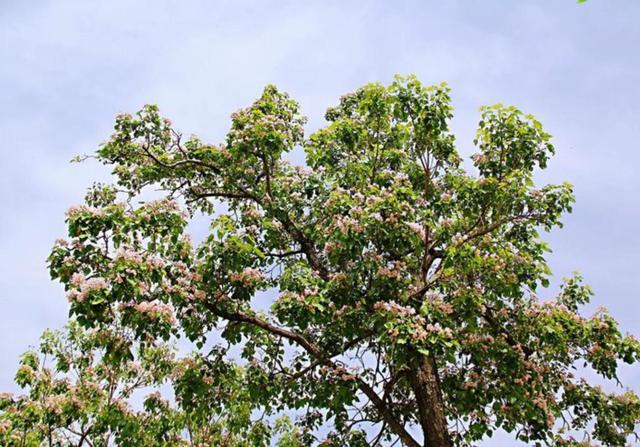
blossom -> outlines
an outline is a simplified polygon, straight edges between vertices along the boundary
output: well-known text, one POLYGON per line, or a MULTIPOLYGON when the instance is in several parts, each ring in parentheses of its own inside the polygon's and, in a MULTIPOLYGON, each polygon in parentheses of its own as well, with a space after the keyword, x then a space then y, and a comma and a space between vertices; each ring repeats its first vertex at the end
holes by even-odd
POLYGON ((108 289, 108 283, 104 278, 98 277, 94 277, 87 279, 82 273, 75 273, 72 277, 70 283, 77 288, 67 291, 67 299, 71 302, 83 302, 89 293, 94 291, 108 289))
POLYGON ((107 283, 104 278, 98 277, 90 278, 84 282, 82 289, 83 292, 87 292, 95 290, 100 290, 105 289, 108 287, 107 283))
POLYGON ((453 313, 453 306, 449 303, 442 302, 437 305, 437 306, 440 311, 446 315, 451 315, 449 314, 453 313))
POLYGON ((460 245, 465 242, 465 239, 463 235, 459 233, 456 233, 452 238, 452 244, 456 246, 459 245, 460 245))
POLYGON ((148 256, 144 261, 144 263, 148 268, 153 269, 160 269, 164 267, 164 261, 161 257, 156 255, 151 255, 153 256, 148 256))
POLYGON ((142 255, 136 251, 122 245, 117 251, 115 256, 115 260, 122 260, 138 264, 142 264, 143 260, 142 255))
POLYGON ((54 395, 46 397, 45 402, 45 406, 47 411, 57 416, 61 414, 63 410, 63 408, 65 401, 65 395, 54 395))
POLYGON ((404 267, 404 262, 394 262, 391 268, 387 267, 381 267, 378 269, 377 276, 382 278, 395 279, 397 280, 401 278, 402 270, 404 267))
POLYGON ((155 301, 143 301, 132 306, 139 312, 145 314, 152 319, 159 319, 173 326, 176 322, 173 305, 154 300, 155 301))
POLYGON ((161 199, 147 202, 142 209, 149 214, 146 214, 148 218, 154 214, 161 213, 174 214, 179 216, 185 219, 188 218, 188 213, 180 208, 180 206, 176 200, 168 199, 161 199))
POLYGON ((428 332, 423 328, 419 322, 415 322, 411 324, 412 334, 412 339, 416 342, 420 342, 425 340, 428 336, 428 332))
POLYGON ((414 232, 423 240, 426 238, 426 234, 425 230, 423 226, 417 223, 412 222, 407 224, 408 227, 414 232))
POLYGON ((327 242, 324 247, 323 252, 324 250, 325 255, 329 255, 334 250, 339 248, 343 245, 339 242, 327 242))
POLYGON ((205 292, 201 290, 198 289, 189 295, 189 299, 197 301, 202 301, 207 298, 205 297, 207 296, 205 292))
POLYGON ((532 190, 529 194, 532 198, 537 199, 543 198, 544 194, 542 191, 538 190, 532 190))
POLYGON ((436 290, 430 290, 425 293, 425 299, 430 302, 432 302, 441 298, 442 296, 440 292, 436 290))
POLYGON ((245 214, 248 218, 253 219, 259 219, 263 217, 263 213, 259 209, 252 207, 249 208, 245 210, 245 214))
POLYGON ((257 269, 249 267, 245 267, 241 272, 231 274, 230 277, 231 281, 235 282, 240 283, 245 287, 250 287, 254 286, 265 278, 264 273, 257 269))
POLYGON ((374 310, 381 310, 393 314, 397 316, 410 316, 416 314, 416 310, 409 306, 403 306, 392 300, 387 302, 381 301, 374 303, 374 310))
POLYGON ((75 205, 73 206, 72 206, 66 210, 65 215, 67 218, 71 218, 76 216, 78 214, 85 210, 87 208, 83 205, 75 205))
POLYGON ((409 176, 406 173, 402 172, 396 172, 394 175, 393 179, 394 183, 399 184, 409 180, 409 176))
POLYGON ((347 216, 338 216, 335 220, 334 225, 343 233, 347 233, 351 231, 355 233, 361 233, 364 228, 357 220, 347 216))
POLYGON ((300 165, 296 165, 294 168, 296 174, 304 176, 311 175, 312 171, 308 168, 304 166, 300 165))
POLYGON ((445 218, 440 221, 441 226, 444 228, 449 228, 453 225, 454 221, 452 218, 445 218))
POLYGON ((118 398, 114 398, 112 401, 112 405, 120 412, 124 414, 130 414, 131 412, 127 403, 122 399, 118 398))
POLYGON ((481 164, 486 162, 487 160, 487 156, 483 154, 479 153, 476 153, 472 155, 471 158, 476 164, 481 164))
POLYGON ((77 287, 81 287, 84 282, 85 282, 86 278, 82 273, 74 273, 72 276, 70 281, 73 285, 77 287))

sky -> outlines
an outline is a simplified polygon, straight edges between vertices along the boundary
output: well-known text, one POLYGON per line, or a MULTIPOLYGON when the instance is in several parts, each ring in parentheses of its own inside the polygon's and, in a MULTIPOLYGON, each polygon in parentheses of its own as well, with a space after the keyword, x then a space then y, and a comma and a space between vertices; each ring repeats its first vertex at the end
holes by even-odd
MULTIPOLYGON (((557 279, 579 270, 597 293, 586 313, 605 305, 626 331, 640 335, 639 273, 640 259, 640 175, 636 174, 640 158, 640 50, 640 3, 636 0, 591 0, 580 6, 574 0, 324 1, 219 1, 113 0, 106 2, 83 0, 34 1, 0 0, 0 172, 0 390, 14 389, 13 378, 20 353, 36 342, 44 328, 63 326, 69 309, 60 285, 50 281, 44 262, 55 239, 65 236, 64 210, 81 201, 86 188, 95 180, 109 181, 109 171, 94 163, 70 164, 72 156, 93 152, 109 135, 117 112, 134 112, 147 103, 156 103, 181 131, 214 143, 223 141, 232 112, 253 102, 267 83, 274 83, 300 102, 303 112, 309 117, 308 132, 322 125, 324 110, 337 102, 339 96, 372 81, 390 82, 395 74, 416 74, 424 84, 446 81, 452 89, 456 116, 451 123, 462 155, 474 152, 472 141, 481 105, 502 102, 534 114, 553 136, 558 153, 539 182, 572 182, 577 198, 573 214, 565 218, 565 228, 545 235, 554 250, 549 259, 557 279)), ((622 382, 640 392, 640 367, 621 369, 622 382)))

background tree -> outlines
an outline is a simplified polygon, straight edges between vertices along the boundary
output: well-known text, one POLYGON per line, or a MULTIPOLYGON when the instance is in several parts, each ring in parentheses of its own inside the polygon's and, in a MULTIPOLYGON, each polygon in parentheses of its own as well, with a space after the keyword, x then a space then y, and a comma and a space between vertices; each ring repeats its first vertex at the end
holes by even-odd
MULTIPOLYGON (((97 159, 110 166, 129 202, 121 204, 113 187, 93 189, 84 205, 72 208, 67 215, 70 241, 57 244, 50 257, 50 273, 67 287, 72 313, 84 327, 103 329, 121 321, 142 347, 183 335, 200 346, 218 345, 201 359, 216 372, 236 351, 246 372, 248 398, 254 414, 275 415, 294 410, 303 445, 381 445, 401 442, 408 447, 470 445, 501 428, 534 445, 578 445, 574 438, 582 430, 605 445, 624 445, 640 416, 640 402, 634 393, 609 394, 577 376, 576 365, 584 363, 606 379, 615 379, 618 361, 636 362, 640 353, 638 341, 621 333, 615 321, 603 310, 588 318, 577 312, 592 294, 578 276, 567 280, 556 298, 540 301, 536 291, 548 284, 550 272, 543 255, 549 250, 537 232, 556 227, 573 202, 570 184, 534 186, 534 170, 545 168, 554 148, 539 122, 515 108, 498 105, 482 109, 471 173, 464 168, 447 123, 453 114, 446 85, 426 87, 410 76, 387 85, 371 84, 345 96, 325 114, 328 124, 305 140, 298 104, 271 85, 253 105, 232 115, 231 128, 223 145, 206 144, 195 137, 184 139, 153 105, 116 119, 114 135, 98 149, 97 159), (186 235, 188 216, 196 212, 214 216, 209 236, 195 248, 186 235), (283 156, 297 146, 304 146, 306 167, 289 165, 283 156), (163 190, 164 198, 158 202, 135 203, 147 187, 163 190), (263 291, 278 291, 275 301, 266 297, 263 291), (184 203, 189 214, 184 215, 174 198, 184 203)), ((206 397, 211 386, 189 386, 189 397, 206 397)))
POLYGON ((300 434, 286 418, 278 420, 274 430, 261 422, 251 421, 244 386, 243 368, 228 362, 211 365, 203 357, 193 356, 177 359, 173 348, 165 344, 147 345, 133 358, 130 351, 131 341, 125 332, 99 329, 86 330, 72 320, 63 331, 47 331, 43 334, 39 348, 23 355, 16 377, 16 383, 28 391, 22 395, 0 394, 0 445, 8 447, 65 446, 106 447, 111 445, 148 447, 152 446, 175 447, 202 445, 229 447, 269 446, 272 439, 283 447, 293 447, 300 434), (175 393, 168 393, 165 384, 171 378, 175 393))

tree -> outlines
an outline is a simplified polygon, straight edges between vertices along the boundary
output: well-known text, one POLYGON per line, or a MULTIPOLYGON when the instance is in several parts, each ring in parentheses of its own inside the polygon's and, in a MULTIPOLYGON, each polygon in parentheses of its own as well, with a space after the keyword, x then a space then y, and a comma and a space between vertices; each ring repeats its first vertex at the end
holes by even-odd
MULTIPOLYGON (((184 336, 201 348, 215 344, 214 354, 201 356, 214 370, 234 358, 245 368, 247 400, 252 416, 293 414, 301 436, 290 445, 383 445, 401 442, 408 447, 470 445, 501 428, 534 445, 582 445, 573 438, 583 431, 605 445, 623 446, 640 419, 640 400, 632 391, 612 395, 578 377, 582 362, 606 379, 615 379, 618 362, 636 363, 640 354, 640 343, 621 332, 616 321, 603 310, 588 318, 578 310, 592 295, 579 276, 567 279, 555 299, 541 301, 536 294, 549 283, 550 273, 539 231, 561 226, 561 216, 572 209, 573 197, 570 184, 534 186, 534 171, 545 168, 555 148, 536 118, 501 104, 483 108, 470 172, 464 168, 448 126, 453 111, 446 85, 427 87, 413 77, 396 79, 391 85, 369 84, 345 96, 325 113, 328 124, 305 140, 298 104, 271 85, 253 105, 234 114, 225 144, 211 145, 195 137, 186 139, 152 106, 116 118, 114 135, 97 150, 96 159, 112 167, 118 185, 92 188, 85 204, 68 210, 69 240, 57 243, 49 259, 50 272, 67 288, 72 314, 82 326, 101 331, 117 324, 129 329, 142 349, 160 341, 184 336), (210 235, 196 247, 190 242, 186 225, 195 212, 213 216, 210 235), (305 148, 306 166, 291 166, 284 155, 298 146, 305 148), (139 202, 149 188, 162 191, 160 201, 139 202)), ((185 387, 194 399, 209 394, 209 386, 185 387)))
POLYGON ((197 445, 213 445, 227 447, 269 446, 272 439, 279 442, 278 446, 288 447, 287 441, 301 436, 286 418, 279 419, 274 431, 260 421, 251 421, 243 369, 230 362, 209 363, 214 353, 207 359, 197 355, 178 359, 174 348, 164 343, 146 346, 133 357, 130 350, 132 340, 127 331, 107 329, 85 330, 73 319, 64 331, 47 331, 42 335, 39 349, 26 352, 22 357, 16 377, 17 384, 29 392, 18 396, 8 393, 0 394, 0 445, 8 447, 56 446, 103 447, 114 445, 147 447, 151 446, 182 447, 197 445), (170 378, 173 386, 173 395, 168 399, 162 395, 163 386, 170 378))

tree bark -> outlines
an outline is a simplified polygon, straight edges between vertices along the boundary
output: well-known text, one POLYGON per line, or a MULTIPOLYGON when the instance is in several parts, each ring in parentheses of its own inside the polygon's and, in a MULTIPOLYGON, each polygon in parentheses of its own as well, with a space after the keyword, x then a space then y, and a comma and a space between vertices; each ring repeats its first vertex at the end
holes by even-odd
POLYGON ((435 360, 432 355, 426 356, 418 353, 419 356, 416 361, 410 378, 411 386, 414 392, 419 412, 420 422, 424 435, 424 443, 425 447, 451 447, 453 444, 448 430, 446 416, 441 388, 435 360))

